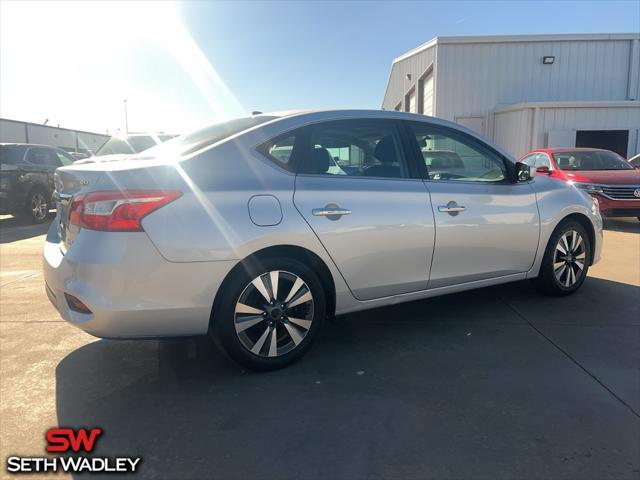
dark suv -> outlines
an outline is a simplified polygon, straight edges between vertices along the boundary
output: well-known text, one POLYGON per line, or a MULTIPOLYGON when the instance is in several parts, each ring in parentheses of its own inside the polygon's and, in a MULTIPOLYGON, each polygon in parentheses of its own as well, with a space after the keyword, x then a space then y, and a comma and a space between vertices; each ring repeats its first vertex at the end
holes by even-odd
POLYGON ((0 214, 9 214, 26 219, 34 223, 41 223, 46 221, 49 210, 54 204, 52 197, 54 189, 54 173, 57 167, 73 163, 74 159, 66 152, 58 148, 44 145, 22 144, 0 144, 0 214))

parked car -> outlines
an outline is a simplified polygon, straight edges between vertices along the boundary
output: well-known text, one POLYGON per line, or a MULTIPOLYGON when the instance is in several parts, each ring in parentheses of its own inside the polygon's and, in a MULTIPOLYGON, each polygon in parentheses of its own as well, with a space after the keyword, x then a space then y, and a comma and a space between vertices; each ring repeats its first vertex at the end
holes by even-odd
POLYGON ((534 167, 538 174, 562 180, 571 184, 598 199, 601 214, 606 217, 640 217, 640 170, 636 169, 616 153, 606 150, 587 148, 555 148, 553 149, 538 149, 525 154, 520 161, 534 167))
POLYGON ((94 155, 88 157, 75 162, 80 164, 85 163, 93 163, 99 161, 115 161, 122 160, 132 155, 139 153, 176 137, 178 135, 163 133, 136 133, 123 136, 113 136, 97 149, 94 155))
POLYGON ((640 168, 640 154, 638 154, 628 159, 628 162, 635 168, 640 168))
POLYGON ((74 158, 63 150, 52 146, 29 144, 14 144, 2 143, 0 147, 0 214, 9 214, 26 219, 34 223, 41 223, 46 221, 50 209, 56 205, 52 198, 54 190, 54 172, 57 167, 73 164, 74 158))
POLYGON ((135 338, 211 334, 235 360, 253 369, 272 369, 284 366, 307 352, 326 315, 340 314, 518 280, 533 279, 541 290, 552 295, 570 295, 582 285, 590 265, 599 260, 602 242, 602 223, 595 200, 563 182, 541 176, 531 179, 529 167, 514 160, 498 147, 487 143, 471 131, 447 121, 408 113, 377 111, 324 111, 256 115, 211 126, 119 162, 67 166, 57 170, 59 211, 44 245, 44 272, 48 296, 66 321, 98 337, 135 338), (433 150, 455 151, 464 167, 432 179, 421 149, 426 139, 433 150), (338 150, 351 169, 337 171, 331 152, 338 150))

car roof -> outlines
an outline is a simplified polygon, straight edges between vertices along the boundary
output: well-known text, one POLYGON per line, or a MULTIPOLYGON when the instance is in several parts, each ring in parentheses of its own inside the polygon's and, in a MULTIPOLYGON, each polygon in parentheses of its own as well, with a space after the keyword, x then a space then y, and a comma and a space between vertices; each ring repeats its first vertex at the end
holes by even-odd
POLYGON ((43 147, 48 148, 61 149, 60 147, 49 145, 40 144, 24 143, 0 143, 0 146, 9 146, 30 147, 43 147))
POLYGON ((421 114, 391 110, 359 109, 331 109, 329 110, 293 110, 274 112, 266 112, 257 116, 263 115, 266 116, 279 117, 273 121, 279 121, 287 118, 298 117, 307 117, 307 120, 314 120, 325 121, 347 119, 367 118, 372 119, 379 118, 383 118, 409 121, 424 122, 428 122, 434 125, 450 128, 467 133, 469 135, 487 143, 494 149, 504 156, 510 159, 515 158, 509 153, 490 139, 460 124, 437 117, 429 116, 421 114))
POLYGON ((585 152, 594 151, 604 151, 609 152, 610 150, 596 148, 586 147, 558 147, 556 148, 544 148, 532 150, 532 152, 540 152, 557 153, 561 153, 581 151, 585 152))

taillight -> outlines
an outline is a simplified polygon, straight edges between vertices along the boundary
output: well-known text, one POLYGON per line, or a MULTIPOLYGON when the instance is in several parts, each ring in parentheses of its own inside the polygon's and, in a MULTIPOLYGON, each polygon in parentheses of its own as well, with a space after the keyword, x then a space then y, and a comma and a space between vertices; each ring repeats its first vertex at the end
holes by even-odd
POLYGON ((71 203, 69 217, 70 223, 88 229, 106 231, 143 231, 141 220, 147 215, 181 196, 181 191, 135 190, 126 190, 124 191, 102 192, 95 192, 77 196, 71 203))

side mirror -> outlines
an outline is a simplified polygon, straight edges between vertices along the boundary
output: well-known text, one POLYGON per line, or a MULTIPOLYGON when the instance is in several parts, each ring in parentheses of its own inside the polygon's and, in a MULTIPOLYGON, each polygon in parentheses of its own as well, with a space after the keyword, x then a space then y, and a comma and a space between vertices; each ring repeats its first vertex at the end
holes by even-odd
POLYGON ((516 181, 519 183, 527 182, 531 180, 531 175, 530 166, 524 163, 520 162, 516 162, 516 181))
POLYGON ((549 167, 547 166, 541 166, 536 168, 536 172, 539 173, 549 175, 551 175, 551 171, 549 167))

